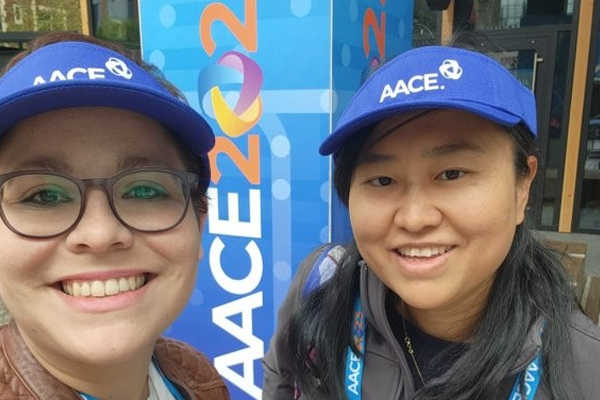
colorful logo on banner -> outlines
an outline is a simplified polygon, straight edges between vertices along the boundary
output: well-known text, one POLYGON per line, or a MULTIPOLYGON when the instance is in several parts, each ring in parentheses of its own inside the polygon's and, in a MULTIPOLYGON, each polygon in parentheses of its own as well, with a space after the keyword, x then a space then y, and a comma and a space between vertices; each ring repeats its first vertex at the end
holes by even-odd
POLYGON ((256 125, 262 114, 262 104, 260 96, 260 92, 263 81, 262 71, 256 62, 244 54, 233 51, 228 51, 219 58, 216 65, 205 68, 198 76, 198 93, 201 104, 205 94, 209 92, 211 97, 211 102, 216 120, 220 128, 230 137, 239 137, 256 125), (241 84, 239 98, 232 110, 227 103, 220 88, 220 87, 232 84, 241 84))
POLYGON ((329 159, 318 155, 318 146, 328 133, 336 117, 370 68, 385 60, 386 54, 404 51, 410 42, 412 3, 398 0, 290 0, 267 2, 252 0, 139 0, 143 57, 161 69, 167 78, 183 91, 189 103, 207 118, 216 134, 215 148, 210 152, 211 184, 207 192, 210 204, 203 236, 204 257, 200 264, 198 280, 189 305, 166 334, 197 346, 209 357, 226 381, 234 400, 261 399, 263 374, 261 362, 276 327, 277 313, 300 261, 314 248, 332 238, 329 159), (399 32, 408 32, 401 45, 396 38, 399 32))

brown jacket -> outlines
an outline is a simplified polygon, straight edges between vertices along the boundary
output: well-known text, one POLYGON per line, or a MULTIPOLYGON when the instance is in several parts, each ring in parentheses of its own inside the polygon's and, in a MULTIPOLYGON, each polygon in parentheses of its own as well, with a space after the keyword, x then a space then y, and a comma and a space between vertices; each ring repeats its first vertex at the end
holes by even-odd
MULTIPOLYGON (((76 391, 62 383, 46 371, 37 361, 26 346, 14 323, 10 323, 0 329, 0 400, 82 400, 76 391)), ((226 400, 230 399, 228 390, 219 374, 206 357, 190 346, 178 341, 160 338, 155 345, 154 359, 158 367, 177 388, 184 398, 191 400, 226 400)))

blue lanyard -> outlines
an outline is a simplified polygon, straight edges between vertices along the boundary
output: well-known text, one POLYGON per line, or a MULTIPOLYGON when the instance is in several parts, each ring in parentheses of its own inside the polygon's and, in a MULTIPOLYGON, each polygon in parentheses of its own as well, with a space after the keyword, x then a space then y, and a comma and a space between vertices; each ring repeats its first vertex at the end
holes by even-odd
POLYGON ((511 393, 508 400, 532 400, 534 397, 539 385, 541 379, 542 365, 541 349, 537 354, 535 359, 530 363, 526 370, 518 374, 511 393), (524 394, 521 393, 521 387, 522 383, 524 394))
POLYGON ((160 373, 166 386, 169 390, 172 395, 174 396, 176 400, 185 400, 184 398, 175 387, 173 383, 163 375, 162 370, 161 372, 159 368, 160 373))
MULTIPOLYGON (((166 378, 162 372, 160 368, 157 368, 160 374, 163 381, 170 392, 175 398, 177 400, 185 400, 183 396, 180 394, 171 381, 166 378)), ((100 400, 88 394, 87 394, 79 392, 80 396, 85 400, 100 400)))
POLYGON ((348 346, 347 353, 346 362, 345 383, 346 393, 349 400, 360 400, 362 391, 362 378, 364 362, 366 329, 366 322, 359 295, 355 300, 353 318, 352 335, 354 344, 359 352, 359 355, 355 354, 351 346, 348 346))
MULTIPOLYGON (((365 352, 366 322, 359 295, 355 300, 354 308, 352 332, 354 343, 359 352, 359 355, 355 354, 351 346, 348 346, 346 360, 345 383, 346 393, 349 400, 361 400, 362 396, 362 377, 363 373, 365 352)), ((541 379, 542 365, 541 348, 535 358, 528 366, 525 370, 517 375, 513 388, 508 400, 533 400, 541 379), (524 393, 520 390, 522 385, 524 393)))

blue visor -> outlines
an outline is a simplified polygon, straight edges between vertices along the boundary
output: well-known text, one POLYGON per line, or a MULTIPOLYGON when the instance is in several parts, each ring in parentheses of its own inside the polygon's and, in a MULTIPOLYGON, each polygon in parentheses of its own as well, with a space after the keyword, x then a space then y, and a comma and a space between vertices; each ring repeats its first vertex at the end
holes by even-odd
POLYGON ((42 113, 63 108, 92 106, 119 108, 139 113, 155 119, 164 125, 195 154, 203 159, 204 174, 201 184, 207 188, 210 177, 210 172, 207 154, 214 146, 215 140, 212 129, 200 114, 183 101, 173 95, 157 81, 154 76, 123 55, 103 47, 85 42, 60 42, 39 48, 14 65, 0 80, 0 136, 23 119, 42 113))
POLYGON ((472 113, 501 125, 511 127, 522 123, 535 138, 537 131, 536 106, 534 94, 514 77, 505 67, 483 54, 457 48, 438 46, 428 46, 409 50, 386 63, 369 77, 352 98, 348 106, 340 117, 334 130, 321 145, 319 150, 321 154, 326 155, 333 153, 340 149, 349 138, 360 129, 397 114, 420 109, 433 109, 442 108, 462 110, 472 113))

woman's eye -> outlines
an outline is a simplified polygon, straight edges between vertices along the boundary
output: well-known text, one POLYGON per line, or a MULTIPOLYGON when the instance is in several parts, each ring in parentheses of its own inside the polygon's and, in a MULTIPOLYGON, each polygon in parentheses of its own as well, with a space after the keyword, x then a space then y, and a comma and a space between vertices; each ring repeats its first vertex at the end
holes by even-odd
POLYGON ((122 195, 122 198, 127 199, 155 200, 167 198, 169 197, 167 193, 163 190, 159 188, 148 186, 137 186, 130 189, 122 195))
POLYGON ((34 193, 23 200, 23 203, 29 203, 38 206, 56 206, 65 203, 70 203, 73 199, 60 190, 52 189, 40 189, 34 193))
POLYGON ((373 185, 378 186, 386 186, 390 185, 393 181, 392 178, 383 176, 385 177, 381 177, 375 178, 370 181, 373 185))
POLYGON ((452 169, 454 170, 449 170, 442 172, 439 176, 440 179, 444 181, 456 180, 462 178, 465 174, 465 172, 460 170, 452 169))

